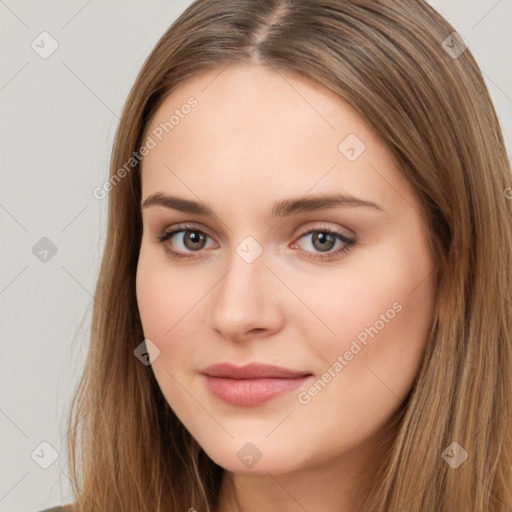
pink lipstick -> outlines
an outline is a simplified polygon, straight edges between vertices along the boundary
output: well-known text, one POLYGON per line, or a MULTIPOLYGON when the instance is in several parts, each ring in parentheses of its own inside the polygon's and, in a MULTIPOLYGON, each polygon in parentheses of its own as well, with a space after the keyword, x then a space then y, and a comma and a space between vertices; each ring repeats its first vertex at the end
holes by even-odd
POLYGON ((220 363, 207 367, 201 371, 205 378, 206 387, 213 395, 229 404, 245 407, 253 407, 288 393, 301 386, 313 375, 308 371, 297 371, 272 365, 253 363, 241 367, 228 363, 220 363))

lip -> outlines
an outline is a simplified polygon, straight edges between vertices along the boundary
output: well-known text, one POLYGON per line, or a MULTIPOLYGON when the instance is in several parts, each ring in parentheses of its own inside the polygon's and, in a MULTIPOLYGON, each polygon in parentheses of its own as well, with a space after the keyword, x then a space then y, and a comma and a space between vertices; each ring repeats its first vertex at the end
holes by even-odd
POLYGON ((242 366, 237 366, 228 362, 211 365, 203 369, 200 373, 213 377, 221 377, 235 379, 249 379, 272 378, 283 378, 281 379, 302 377, 306 375, 312 375, 307 371, 297 371, 277 366, 259 363, 253 363, 242 366))
POLYGON ((229 404, 246 407, 256 406, 288 393, 299 387, 313 375, 309 372, 292 370, 272 365, 253 363, 243 366, 236 366, 230 363, 220 363, 205 368, 201 372, 205 379, 206 387, 213 395, 229 404))

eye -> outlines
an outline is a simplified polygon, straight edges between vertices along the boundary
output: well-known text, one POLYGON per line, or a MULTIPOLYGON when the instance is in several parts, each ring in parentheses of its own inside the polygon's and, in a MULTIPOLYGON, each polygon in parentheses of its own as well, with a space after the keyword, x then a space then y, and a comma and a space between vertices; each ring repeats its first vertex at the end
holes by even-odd
POLYGON ((207 239, 211 237, 204 232, 196 227, 198 226, 185 224, 183 225, 176 226, 176 228, 170 231, 164 232, 156 237, 156 241, 163 244, 166 251, 167 252, 176 259, 187 259, 191 257, 195 257, 194 252, 199 252, 206 248, 207 239), (178 244, 178 249, 171 248, 166 242, 170 241, 174 243, 172 245, 178 244))
MULTIPOLYGON (((210 236, 195 225, 191 224, 182 224, 169 231, 165 231, 159 235, 156 236, 155 241, 164 244, 165 251, 175 259, 188 259, 197 257, 199 255, 193 253, 198 253, 207 248, 207 242, 210 236), (171 247, 168 242, 173 242, 171 247)), ((305 239, 310 236, 310 241, 309 246, 312 250, 306 248, 305 252, 309 253, 308 258, 319 260, 329 260, 342 254, 353 248, 356 244, 356 240, 348 237, 341 233, 325 226, 321 226, 315 229, 311 229, 301 235, 299 239, 305 239), (337 244, 339 249, 333 251, 337 244)), ((297 242, 292 245, 292 248, 296 248, 297 242)))
POLYGON ((306 252, 310 252, 309 258, 321 260, 331 259, 337 257, 353 248, 356 242, 355 239, 348 237, 341 233, 326 227, 320 227, 322 228, 312 229, 301 235, 299 239, 305 239, 309 236, 310 242, 306 246, 312 247, 312 251, 306 249, 306 252), (332 250, 338 243, 338 249, 334 251, 332 250))

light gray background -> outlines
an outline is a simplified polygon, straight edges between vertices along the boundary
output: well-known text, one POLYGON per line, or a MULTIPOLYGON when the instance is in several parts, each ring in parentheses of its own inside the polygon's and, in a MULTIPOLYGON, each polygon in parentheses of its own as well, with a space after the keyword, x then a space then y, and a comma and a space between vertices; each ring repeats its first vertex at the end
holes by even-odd
MULTIPOLYGON (((92 190, 106 181, 113 138, 123 104, 142 62, 168 26, 192 2, 188 0, 151 1, 89 0, 57 1, 0 0, 1 73, 0 78, 2 181, 0 205, 2 232, 0 290, 2 347, 1 354, 0 440, 1 444, 0 511, 29 512, 72 501, 63 444, 65 414, 86 355, 93 291, 98 272, 106 225, 107 201, 94 199, 92 190), (58 42, 58 48, 47 60, 40 57, 30 45, 45 30, 58 42), (31 249, 43 237, 50 238, 58 252, 45 263, 36 258, 31 249), (51 444, 60 456, 47 470, 40 467, 30 455, 40 462, 49 461, 49 447, 39 447, 43 440, 51 444)), ((431 4, 440 11, 466 40, 483 71, 502 124, 510 154, 512 130, 512 0, 431 0, 431 4)))

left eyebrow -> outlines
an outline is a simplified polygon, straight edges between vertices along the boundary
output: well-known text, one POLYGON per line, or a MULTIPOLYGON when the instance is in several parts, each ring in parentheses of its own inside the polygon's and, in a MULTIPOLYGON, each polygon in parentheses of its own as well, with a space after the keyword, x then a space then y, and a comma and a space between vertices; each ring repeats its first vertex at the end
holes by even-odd
MULTIPOLYGON (((346 194, 333 194, 309 197, 297 198, 293 198, 277 201, 273 206, 271 212, 272 217, 281 218, 302 213, 331 208, 339 206, 358 207, 368 207, 381 211, 385 211, 378 204, 346 194)), ((183 212, 207 216, 208 217, 216 217, 212 209, 205 205, 195 201, 167 195, 162 192, 158 192, 148 196, 142 203, 142 209, 154 206, 158 206, 178 210, 183 212)))

